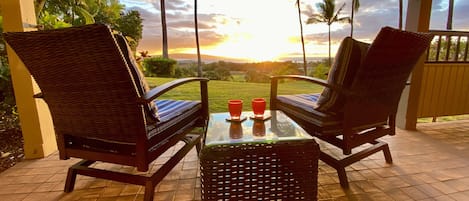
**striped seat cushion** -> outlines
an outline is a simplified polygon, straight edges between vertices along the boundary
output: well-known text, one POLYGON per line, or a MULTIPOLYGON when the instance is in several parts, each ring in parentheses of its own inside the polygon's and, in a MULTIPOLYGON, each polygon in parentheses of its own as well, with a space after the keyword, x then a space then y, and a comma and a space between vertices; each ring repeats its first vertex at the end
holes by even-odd
MULTIPOLYGON (((169 128, 173 126, 191 126, 192 121, 196 119, 195 116, 200 116, 200 112, 202 107, 200 101, 173 100, 156 100, 155 102, 158 108, 159 118, 159 122, 154 123, 147 126, 149 131, 147 136, 150 138, 163 133, 169 128), (186 125, 178 125, 182 123, 186 125)), ((170 135, 173 133, 169 133, 166 135, 170 135)), ((164 138, 168 136, 160 136, 164 138)))
POLYGON ((304 128, 308 131, 314 131, 314 133, 331 134, 339 134, 342 129, 341 118, 337 115, 316 110, 318 100, 320 95, 318 94, 297 94, 295 95, 281 95, 277 96, 277 108, 282 111, 295 120, 301 125, 301 122, 306 122, 308 128, 304 128), (309 126, 310 125, 314 125, 314 128, 309 126))
MULTIPOLYGON (((331 68, 328 75, 327 83, 334 85, 342 86, 345 88, 349 88, 351 85, 357 71, 364 59, 370 44, 357 41, 350 37, 346 37, 342 42, 337 53, 335 57, 334 63, 331 68)), ((337 113, 341 112, 343 107, 344 99, 343 95, 336 92, 328 88, 324 88, 317 102, 317 110, 332 113, 337 113)))
MULTIPOLYGON (((283 95, 277 96, 277 108, 289 116, 301 125, 309 133, 313 135, 338 135, 342 134, 343 128, 343 114, 330 113, 319 111, 315 109, 316 103, 319 98, 320 94, 298 94, 294 95, 283 95)), ((386 125, 388 120, 367 122, 353 127, 352 130, 359 132, 360 131, 378 126, 386 125)))

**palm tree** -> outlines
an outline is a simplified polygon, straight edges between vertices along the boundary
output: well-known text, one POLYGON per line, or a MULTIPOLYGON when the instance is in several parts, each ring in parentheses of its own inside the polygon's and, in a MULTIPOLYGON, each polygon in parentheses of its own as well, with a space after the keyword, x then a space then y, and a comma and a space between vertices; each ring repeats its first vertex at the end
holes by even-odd
POLYGON ((199 36, 198 33, 198 25, 197 8, 197 0, 194 0, 194 12, 195 30, 196 43, 197 53, 197 61, 198 73, 198 77, 202 77, 201 57, 200 52, 199 36))
POLYGON ((403 22, 402 24, 403 18, 403 0, 399 0, 399 29, 402 30, 403 22))
POLYGON ((300 27, 301 43, 302 45, 303 61, 304 74, 306 77, 307 73, 307 65, 305 49, 304 39, 303 28, 301 15, 300 0, 297 0, 296 3, 298 11, 299 23, 300 27))
POLYGON ((167 32, 166 18, 165 9, 165 0, 160 0, 161 19, 162 29, 162 40, 163 50, 162 54, 163 58, 169 58, 168 53, 168 49, 167 32))
POLYGON ((454 5, 454 0, 449 0, 448 11, 447 26, 447 30, 452 30, 453 13, 454 5))
POLYGON ((350 23, 350 18, 348 17, 341 17, 339 18, 338 16, 344 7, 345 3, 336 11, 335 10, 335 0, 323 0, 323 2, 315 4, 319 10, 319 14, 315 13, 310 16, 307 21, 307 24, 318 23, 327 23, 328 27, 328 31, 329 53, 329 57, 328 64, 330 67, 331 63, 331 25, 335 22, 339 22, 350 23))
POLYGON ((351 26, 351 30, 350 37, 353 37, 354 23, 353 24, 354 20, 354 13, 359 11, 360 4, 359 0, 352 0, 352 7, 350 21, 351 26))

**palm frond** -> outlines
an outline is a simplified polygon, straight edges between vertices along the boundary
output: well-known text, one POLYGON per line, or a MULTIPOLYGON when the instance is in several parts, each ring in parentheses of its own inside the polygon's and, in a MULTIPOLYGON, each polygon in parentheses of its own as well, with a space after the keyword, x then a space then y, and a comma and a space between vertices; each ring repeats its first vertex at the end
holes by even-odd
POLYGON ((340 21, 339 20, 338 16, 345 6, 347 4, 343 3, 341 7, 339 8, 331 19, 329 23, 331 24, 336 21, 340 21))
POLYGON ((319 14, 314 14, 312 15, 307 19, 306 24, 310 24, 319 23, 326 22, 327 24, 328 20, 325 18, 323 18, 325 17, 319 14))
POLYGON ((356 13, 359 9, 360 5, 360 1, 358 0, 353 0, 354 7, 354 11, 356 11, 356 13))
POLYGON ((84 8, 82 7, 76 7, 77 11, 81 17, 82 16, 85 20, 86 25, 87 24, 91 24, 95 23, 94 17, 84 8))
POLYGON ((349 17, 342 17, 337 19, 334 21, 341 23, 351 23, 351 18, 349 17))

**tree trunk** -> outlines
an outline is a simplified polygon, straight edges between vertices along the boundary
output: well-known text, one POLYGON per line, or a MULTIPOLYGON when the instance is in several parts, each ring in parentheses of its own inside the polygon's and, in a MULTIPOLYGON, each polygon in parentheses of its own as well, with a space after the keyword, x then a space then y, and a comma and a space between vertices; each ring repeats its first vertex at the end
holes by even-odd
POLYGON ((454 0, 449 0, 448 11, 447 28, 446 26, 447 30, 452 30, 453 13, 454 5, 454 0))
POLYGON ((303 60, 304 75, 307 76, 307 65, 305 49, 304 37, 303 30, 302 20, 301 15, 300 0, 297 0, 297 4, 299 20, 300 29, 301 41, 302 46, 303 60))
POLYGON ((403 23, 402 25, 403 19, 403 0, 399 0, 399 29, 402 30, 402 29, 403 23))
POLYGON ((165 7, 165 0, 160 0, 161 19, 162 29, 162 41, 163 45, 162 50, 162 54, 163 58, 169 58, 168 53, 168 49, 167 32, 166 20, 165 7))
POLYGON ((328 62, 328 66, 331 67, 331 27, 330 29, 331 25, 329 23, 328 26, 328 40, 329 44, 328 42, 329 48, 329 55, 328 62))
POLYGON ((46 0, 36 0, 35 8, 36 14, 36 18, 39 19, 40 14, 42 10, 44 7, 46 0))
POLYGON ((202 77, 202 69, 201 62, 200 47, 199 40, 198 25, 197 8, 197 0, 194 0, 194 12, 195 30, 196 41, 197 55, 197 61, 198 73, 198 77, 202 77))
POLYGON ((357 0, 352 0, 352 7, 350 21, 351 28, 350 37, 353 37, 354 21, 355 4, 355 2, 357 0))

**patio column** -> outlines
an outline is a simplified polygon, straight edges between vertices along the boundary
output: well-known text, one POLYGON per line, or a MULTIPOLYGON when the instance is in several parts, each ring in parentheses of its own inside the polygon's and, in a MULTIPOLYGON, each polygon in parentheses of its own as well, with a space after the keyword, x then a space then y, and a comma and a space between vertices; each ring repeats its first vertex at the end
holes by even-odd
MULTIPOLYGON (((49 110, 47 106, 43 100, 36 100, 32 96, 40 91, 37 85, 22 62, 9 46, 7 50, 9 62, 18 111, 24 140, 24 148, 26 159, 39 158, 49 155, 57 150, 55 135, 49 110)), ((17 31, 32 31, 36 30, 35 26, 36 22, 35 10, 33 0, 1 0, 0 5, 3 15, 3 24, 5 32, 17 31)))
MULTIPOLYGON (((416 130, 418 103, 419 99, 422 85, 422 81, 424 61, 424 57, 422 57, 416 65, 410 79, 411 85, 406 87, 403 91, 399 106, 396 123, 398 127, 411 130, 416 130)), ((432 0, 409 0, 408 5, 406 21, 405 30, 419 32, 429 32, 430 17, 432 5, 432 0)))

